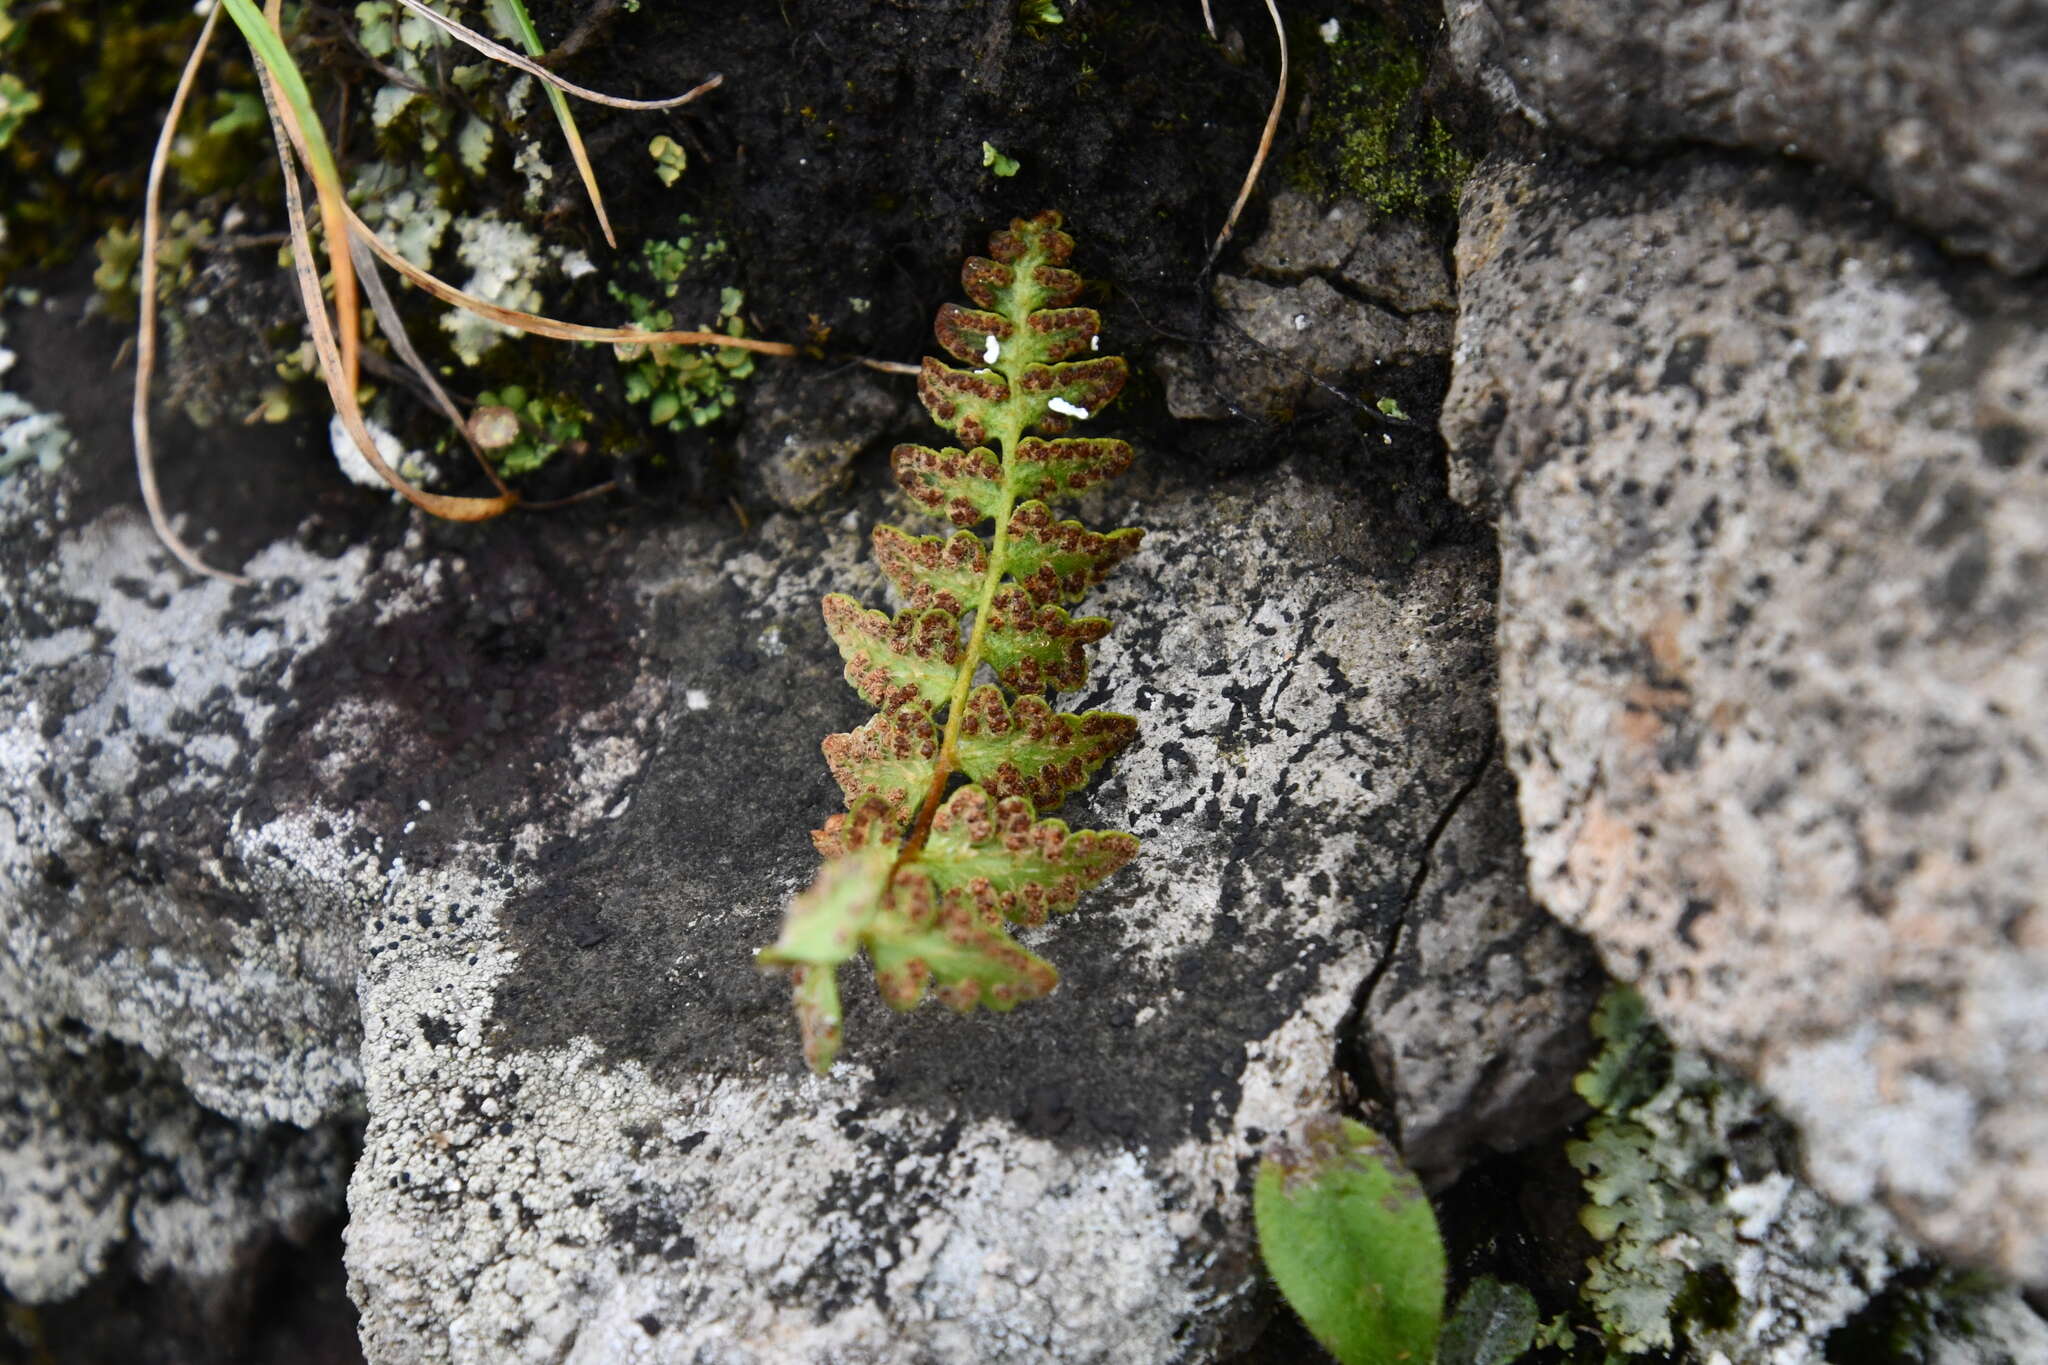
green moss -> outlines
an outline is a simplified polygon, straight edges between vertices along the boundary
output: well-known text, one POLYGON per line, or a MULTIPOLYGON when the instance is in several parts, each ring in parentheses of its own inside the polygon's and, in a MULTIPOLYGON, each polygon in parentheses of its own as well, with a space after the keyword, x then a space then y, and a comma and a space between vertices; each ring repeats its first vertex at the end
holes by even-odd
POLYGON ((1345 194, 1362 200, 1387 214, 1439 218, 1451 216, 1473 162, 1429 108, 1423 94, 1425 67, 1422 54, 1382 21, 1362 15, 1344 19, 1333 41, 1317 42, 1322 58, 1312 80, 1313 113, 1308 134, 1289 164, 1292 177, 1300 187, 1325 198, 1345 194))
MULTIPOLYGON (((754 354, 733 348, 625 344, 613 348, 625 371, 625 395, 630 403, 646 403, 651 423, 675 431, 708 424, 728 412, 738 401, 737 383, 754 373, 754 354)), ((687 214, 679 222, 692 230, 671 241, 648 242, 643 249, 641 266, 654 294, 632 292, 615 282, 608 287, 612 297, 627 307, 631 324, 648 331, 707 330, 738 336, 746 334, 741 312, 745 297, 738 288, 720 288, 716 321, 681 327, 677 320, 678 296, 689 283, 724 264, 729 251, 723 241, 699 231, 687 214)))

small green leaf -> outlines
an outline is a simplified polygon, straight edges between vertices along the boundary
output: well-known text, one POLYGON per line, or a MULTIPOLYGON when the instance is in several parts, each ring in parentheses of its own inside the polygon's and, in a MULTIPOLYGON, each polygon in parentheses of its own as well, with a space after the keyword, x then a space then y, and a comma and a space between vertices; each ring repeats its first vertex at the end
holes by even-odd
POLYGON ((830 769, 846 794, 850 808, 868 797, 883 801, 897 825, 907 824, 931 787, 940 740, 930 712, 915 705, 881 713, 850 733, 830 735, 821 745, 830 769))
POLYGON ((1378 399, 1375 406, 1380 413, 1398 419, 1407 420, 1407 415, 1402 409, 1398 401, 1391 397, 1383 397, 1378 399))
POLYGON ((803 1051, 807 1064, 815 1074, 824 1075, 833 1065, 843 1040, 842 1014, 834 966, 798 966, 790 969, 793 986, 794 1007, 798 1017, 803 1051))
POLYGON ((1540 1315, 1534 1296, 1521 1285, 1504 1283, 1491 1276, 1480 1276, 1469 1285, 1444 1327, 1437 1365, 1507 1365, 1521 1358, 1535 1343, 1540 1315))
POLYGON ((876 921, 867 941, 879 992, 892 1009, 907 1010, 919 1003, 929 985, 944 1005, 963 1014, 979 1006, 1003 1013, 1017 1004, 1049 993, 1059 982, 1052 966, 1021 947, 995 922, 978 912, 972 898, 960 892, 941 892, 927 867, 900 868, 893 882, 888 909, 876 921))
POLYGON ((1120 440, 1100 438, 1067 438, 1048 441, 1033 437, 1020 441, 1008 480, 1014 497, 1050 500, 1077 497, 1091 487, 1125 472, 1134 460, 1131 446, 1120 440))
POLYGON ((993 797, 1023 796, 1039 811, 1052 811, 1071 793, 1085 787, 1100 766, 1124 748, 1136 734, 1135 718, 1111 712, 1057 713, 1039 696, 1025 695, 1009 706, 996 686, 983 685, 969 696, 956 745, 961 767, 993 797))
POLYGON ((1054 308, 1035 311, 1027 316, 1025 334, 1017 348, 1017 359, 1020 364, 1037 363, 1050 364, 1094 352, 1099 345, 1100 317, 1094 310, 1085 308, 1054 308))
POLYGON ((983 166, 991 169, 998 178, 1007 178, 1015 176, 1020 168, 1020 163, 1014 159, 1003 154, 987 141, 982 142, 983 166))
POLYGON ((1001 917, 1022 924, 1039 924, 1050 914, 1071 911, 1083 891, 1123 867, 1137 852, 1138 840, 1121 832, 1072 831, 1060 820, 1037 820, 1030 801, 1018 796, 995 800, 982 788, 970 785, 957 791, 938 812, 918 864, 928 872, 942 893, 963 892, 985 918, 1001 917))
POLYGON ((949 367, 927 355, 922 362, 918 384, 918 394, 934 421, 971 446, 980 446, 992 439, 990 423, 1009 411, 1012 401, 1011 385, 992 369, 960 370, 949 367))
POLYGON ((1105 535, 1088 530, 1075 520, 1057 521, 1044 503, 1034 499, 1019 506, 1011 517, 1005 571, 1037 602, 1075 602, 1106 579, 1112 570, 1138 550, 1144 531, 1133 528, 1120 529, 1105 535))
POLYGON ((879 565, 910 607, 935 607, 959 616, 976 602, 987 571, 987 549, 979 537, 968 531, 957 531, 949 538, 937 536, 915 537, 891 525, 878 525, 872 535, 872 545, 879 565))
POLYGON ((1254 1214, 1262 1257, 1280 1290, 1318 1341, 1345 1365, 1427 1365, 1433 1358, 1443 1307, 1446 1260, 1434 1215, 1418 1181, 1384 1140, 1363 1125, 1346 1119, 1318 1118, 1305 1125, 1299 1144, 1282 1147, 1262 1160, 1254 1185, 1254 1214))
POLYGON ((993 516, 1001 501, 1002 466, 995 454, 983 446, 966 451, 951 447, 942 451, 905 443, 892 450, 892 468, 901 486, 916 502, 935 515, 948 517, 958 526, 972 526, 993 516))
POLYGON ((1074 690, 1086 681, 1087 665, 1084 646, 1106 636, 1112 625, 1105 617, 1072 617, 1060 606, 1036 603, 1025 590, 1012 584, 995 592, 986 616, 983 640, 984 655, 1003 685, 1018 693, 1074 690))
POLYGON ((792 900, 778 941, 756 954, 757 963, 764 966, 834 966, 854 954, 866 929, 880 909, 882 890, 895 860, 895 850, 886 840, 874 842, 825 863, 815 884, 792 900))
POLYGON ((991 235, 991 258, 971 257, 964 262, 960 280, 970 299, 980 307, 1012 316, 1046 308, 1062 308, 1073 303, 1084 287, 1080 275, 1063 268, 1073 249, 1073 238, 1060 229, 1061 219, 1057 213, 1046 213, 1029 220, 1014 220, 1009 228, 991 235))
POLYGON ((878 710, 893 709, 921 701, 928 710, 949 698, 963 650, 955 617, 935 609, 909 609, 892 619, 877 611, 864 610, 851 598, 835 593, 822 600, 824 620, 845 662, 844 677, 858 694, 878 710))
POLYGON ((1112 356, 1052 365, 1035 364, 1024 367, 1018 376, 1016 409, 1024 414, 1024 426, 1034 427, 1051 436, 1061 436, 1076 422, 1095 416, 1121 392, 1129 373, 1123 357, 1112 356))

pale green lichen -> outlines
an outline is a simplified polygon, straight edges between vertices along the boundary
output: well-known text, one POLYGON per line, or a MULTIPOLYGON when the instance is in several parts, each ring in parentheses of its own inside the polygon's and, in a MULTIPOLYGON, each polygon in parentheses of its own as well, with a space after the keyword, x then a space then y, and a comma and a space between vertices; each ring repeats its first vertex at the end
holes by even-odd
MULTIPOLYGON (((47 472, 56 469, 74 449, 74 439, 60 416, 39 411, 23 397, 0 389, 0 475, 31 462, 47 472)), ((0 344, 0 376, 4 376, 16 363, 16 354, 0 344)), ((0 320, 0 342, 4 342, 6 334, 5 322, 0 320)))
POLYGON ((2048 1331, 2007 1289, 1976 1297, 1977 1310, 1925 1286, 1935 1272, 1881 1210, 1833 1207, 1796 1176, 1799 1140, 1752 1085, 1699 1055, 1667 1045, 1634 992, 1620 987, 1605 1000, 1594 1022, 1603 1047, 1576 1086, 1597 1112, 1567 1154, 1585 1178, 1584 1226, 1602 1245, 1582 1292, 1610 1349, 1623 1355, 1669 1352, 1675 1361, 1798 1365, 1834 1358, 1830 1338, 1869 1315, 1892 1313, 1908 1294, 1934 1295, 1942 1305, 1913 1317, 1913 1351, 1854 1357, 1860 1361, 1974 1360, 1944 1352, 1996 1330, 2016 1349, 2009 1359, 2048 1359, 2048 1331))

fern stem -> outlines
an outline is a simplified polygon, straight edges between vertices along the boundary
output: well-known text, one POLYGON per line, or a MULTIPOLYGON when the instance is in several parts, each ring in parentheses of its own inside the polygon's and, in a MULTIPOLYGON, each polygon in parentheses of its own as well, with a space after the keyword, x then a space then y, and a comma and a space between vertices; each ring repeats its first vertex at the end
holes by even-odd
POLYGON ((957 743, 966 712, 967 699, 980 664, 985 633, 993 599, 1007 566, 1010 520, 1016 498, 1010 480, 1012 458, 1022 436, 1021 426, 1013 416, 997 437, 1001 453, 1002 487, 995 515, 996 532, 975 613, 974 622, 947 707, 947 718, 931 784, 896 866, 915 860, 921 853, 949 781, 958 764, 957 743))

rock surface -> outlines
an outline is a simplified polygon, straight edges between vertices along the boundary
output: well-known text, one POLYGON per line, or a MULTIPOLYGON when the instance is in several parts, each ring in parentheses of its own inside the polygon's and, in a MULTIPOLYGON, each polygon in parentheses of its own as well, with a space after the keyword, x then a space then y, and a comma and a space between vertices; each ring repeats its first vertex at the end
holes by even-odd
POLYGON ((1952 264, 1823 180, 1784 165, 1698 155, 1642 171, 1492 163, 1467 191, 1459 253, 1461 301, 1456 377, 1443 420, 1464 497, 1498 506, 1503 557, 1501 718, 1540 901, 1596 940, 1611 969, 1639 982, 1676 1038, 1738 1063, 1805 1129, 1811 1177, 1836 1200, 1885 1202, 1930 1243, 2037 1283, 2048 1279, 2048 937, 2042 828, 2048 809, 2048 363, 2048 293, 1952 264))
POLYGON ((1461 70, 1499 103, 1607 149, 1638 156, 1672 143, 1700 140, 1809 157, 1858 181, 1961 250, 1985 254, 2007 271, 2026 272, 2048 261, 2048 8, 2021 0, 1968 0, 1932 6, 1905 0, 1794 0, 1788 3, 1713 6, 1666 0, 1449 0, 1450 49, 1461 70))
POLYGON ((1492 754, 1492 555, 1481 533, 1356 442, 1230 484, 1161 452, 1085 516, 1150 527, 1145 553, 1100 595, 1115 621, 1082 704, 1131 710, 1147 734, 1068 819, 1137 831, 1148 855, 1034 942, 1066 975, 1052 1000, 1005 1019, 893 1015, 849 973, 849 1054, 829 1081, 802 1072, 785 987, 750 964, 816 866, 807 831, 840 803, 816 745, 862 717, 815 612, 829 588, 884 600, 865 531, 907 508, 867 461, 852 501, 826 521, 777 514, 749 533, 721 510, 611 524, 601 512, 466 528, 422 522, 306 463, 307 487, 224 523, 262 582, 246 589, 184 579, 116 496, 121 447, 88 423, 70 463, 5 484, 6 895, 12 1075, 33 1113, 8 1135, 38 1180, 4 1170, 9 1292, 60 1298, 118 1254, 175 1275, 332 1210, 351 1119, 369 1118, 349 1197, 348 1261, 370 1360, 946 1358, 1187 1361, 1228 1351, 1269 1311, 1251 1253, 1246 1174, 1267 1136, 1345 1093, 1336 1052, 1442 844, 1433 886, 1468 866, 1455 819, 1492 754), (116 1104, 116 1062, 146 1079, 116 1104))
POLYGON ((1156 472, 1087 519, 1148 525, 1146 553, 1101 595, 1113 621, 1084 702, 1137 713, 1147 735, 1069 820, 1137 831, 1148 851, 1074 915, 1033 936, 1066 977, 1053 999, 1005 1019, 888 1015, 861 973, 849 973, 848 1053, 825 1081, 800 1071, 784 985, 749 964, 815 866, 806 831, 839 803, 815 745, 860 717, 814 612, 821 591, 844 587, 881 601, 862 533, 894 504, 876 496, 825 524, 776 516, 750 538, 716 526, 689 526, 644 545, 637 574, 648 652, 665 674, 620 802, 545 871, 456 847, 435 874, 409 876, 372 946, 363 989, 371 1128, 352 1191, 349 1259, 371 1360, 1177 1360, 1211 1355, 1256 1319, 1243 1174, 1267 1134, 1335 1096, 1334 1033, 1387 946, 1432 827, 1488 753, 1488 577, 1483 554, 1443 545, 1404 570, 1386 565, 1338 471, 1286 471, 1241 489, 1209 490, 1156 472))
POLYGON ((1428 865, 1384 972, 1369 985, 1358 1022, 1377 1081, 1398 1120, 1397 1136, 1403 1156, 1433 1187, 1441 1186, 1478 1156, 1512 1150, 1563 1128, 1585 1112, 1569 1083, 1591 1052, 1590 1016, 1606 979, 1588 943, 1544 913, 1529 896, 1513 777, 1498 757, 1489 762, 1452 811, 1431 844, 1428 865))
POLYGON ((1355 199, 1323 204, 1297 191, 1276 195, 1264 230, 1243 252, 1244 275, 1220 275, 1212 289, 1218 324, 1208 348, 1169 347, 1161 359, 1168 407, 1175 417, 1215 420, 1235 414, 1285 420, 1301 405, 1326 407, 1347 401, 1370 406, 1373 395, 1357 387, 1371 372, 1440 359, 1449 350, 1454 304, 1444 243, 1417 222, 1380 215, 1355 199))

